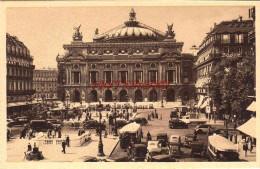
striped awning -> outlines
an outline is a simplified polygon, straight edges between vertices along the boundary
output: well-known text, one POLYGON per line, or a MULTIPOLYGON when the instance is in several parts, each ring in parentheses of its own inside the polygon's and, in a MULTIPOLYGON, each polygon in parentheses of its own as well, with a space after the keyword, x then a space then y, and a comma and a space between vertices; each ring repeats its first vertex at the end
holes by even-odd
POLYGON ((199 78, 196 82, 195 87, 198 88, 203 88, 204 86, 205 85, 209 83, 210 81, 210 77, 202 77, 204 78, 199 78))

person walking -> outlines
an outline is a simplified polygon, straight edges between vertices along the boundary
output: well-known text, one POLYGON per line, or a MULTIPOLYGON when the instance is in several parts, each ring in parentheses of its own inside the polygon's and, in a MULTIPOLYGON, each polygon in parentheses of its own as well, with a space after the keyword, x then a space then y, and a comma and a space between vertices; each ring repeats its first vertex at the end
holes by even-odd
POLYGON ((151 141, 151 135, 148 130, 147 137, 147 142, 150 141, 151 141))
POLYGON ((30 143, 28 143, 27 150, 27 152, 30 152, 32 149, 32 147, 30 143))
POLYGON ((62 151, 65 155, 66 151, 64 150, 66 149, 66 145, 65 141, 62 141, 62 151))
POLYGON ((67 147, 70 147, 70 140, 69 135, 67 135, 66 140, 67 147))
POLYGON ((141 128, 140 132, 141 134, 141 138, 143 138, 143 132, 141 128))
POLYGON ((61 138, 62 134, 61 133, 61 129, 59 129, 58 132, 58 138, 61 138))
POLYGON ((243 150, 245 151, 245 157, 247 157, 248 145, 248 143, 246 141, 243 146, 243 150))
POLYGON ((237 144, 237 136, 238 138, 237 133, 236 134, 235 132, 234 137, 235 144, 237 144))
POLYGON ((52 138, 55 138, 55 131, 53 129, 51 133, 52 133, 52 138))

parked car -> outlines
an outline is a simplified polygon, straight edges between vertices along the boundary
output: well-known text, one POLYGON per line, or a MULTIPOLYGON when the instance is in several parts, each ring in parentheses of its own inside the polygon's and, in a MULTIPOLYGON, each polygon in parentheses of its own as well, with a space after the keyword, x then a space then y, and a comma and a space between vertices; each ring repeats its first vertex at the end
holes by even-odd
POLYGON ((192 158, 194 155, 198 155, 202 157, 203 157, 205 153, 204 146, 204 142, 201 142, 195 141, 190 144, 191 146, 191 154, 190 154, 192 158))
POLYGON ((144 161, 147 153, 147 148, 145 144, 135 144, 131 147, 128 147, 127 151, 127 155, 128 155, 130 161, 135 162, 144 161))
POLYGON ((188 125, 184 122, 180 120, 169 120, 169 128, 175 129, 179 129, 177 128, 182 129, 188 128, 188 125))
POLYGON ((119 155, 121 156, 111 157, 106 158, 106 162, 128 162, 129 160, 129 156, 127 155, 119 155))
POLYGON ((29 127, 34 131, 39 132, 45 132, 50 129, 52 129, 50 130, 54 129, 54 127, 52 123, 48 122, 45 120, 32 120, 30 123, 29 127))
POLYGON ((182 153, 181 150, 181 139, 179 135, 171 135, 169 138, 169 151, 170 155, 172 155, 174 157, 180 157, 182 153))
POLYGON ((168 144, 168 138, 167 133, 158 133, 157 136, 157 141, 159 141, 160 142, 162 147, 166 147, 168 144))
MULTIPOLYGON (((87 129, 93 129, 94 128, 95 129, 100 125, 98 121, 96 120, 86 120, 88 121, 83 121, 83 127, 87 129)), ((105 124, 101 123, 101 129, 104 130, 105 130, 106 127, 105 124)))
POLYGON ((98 159, 96 157, 88 156, 84 156, 86 157, 82 157, 84 158, 84 162, 98 162, 98 159))
POLYGON ((13 120, 12 119, 8 119, 7 124, 8 127, 19 126, 24 126, 29 123, 29 121, 27 117, 25 116, 21 116, 23 117, 18 117, 13 120))
POLYGON ((48 119, 45 121, 50 122, 52 123, 54 127, 62 127, 63 124, 62 121, 54 119, 48 119))
POLYGON ((214 127, 213 129, 211 125, 201 124, 202 125, 197 125, 194 130, 195 130, 196 133, 199 134, 207 133, 209 130, 211 135, 214 131, 214 127))
POLYGON ((121 119, 118 119, 116 120, 117 128, 121 128, 128 124, 129 123, 125 120, 121 119))
POLYGON ((183 142, 184 146, 186 146, 190 147, 191 143, 194 141, 196 141, 197 137, 196 139, 197 136, 193 134, 187 134, 185 137, 184 144, 183 142))
POLYGON ((171 156, 172 155, 168 155, 162 154, 164 155, 159 155, 153 156, 147 159, 146 161, 149 162, 177 162, 176 159, 171 156))
POLYGON ((148 141, 147 146, 147 150, 149 153, 154 152, 161 154, 162 150, 162 147, 159 141, 148 141))
POLYGON ((134 121, 139 124, 144 125, 146 125, 148 122, 146 118, 144 117, 137 117, 137 119, 136 117, 134 121))
POLYGON ((217 134, 225 137, 226 135, 226 131, 228 131, 228 135, 235 135, 235 134, 239 135, 240 133, 241 132, 234 128, 228 128, 228 130, 225 128, 219 128, 221 129, 217 129, 213 132, 217 134))

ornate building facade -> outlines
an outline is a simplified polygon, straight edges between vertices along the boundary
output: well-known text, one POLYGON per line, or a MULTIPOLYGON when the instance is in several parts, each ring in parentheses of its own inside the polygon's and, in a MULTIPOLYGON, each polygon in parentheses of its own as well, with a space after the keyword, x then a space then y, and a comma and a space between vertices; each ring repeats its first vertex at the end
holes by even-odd
POLYGON ((58 55, 56 59, 58 64, 58 98, 64 101, 68 98, 73 102, 95 102, 101 99, 106 102, 112 102, 114 98, 122 102, 130 101, 137 102, 154 102, 158 101, 173 102, 179 101, 187 103, 195 98, 195 83, 192 71, 194 55, 189 54, 182 54, 183 42, 177 42, 175 39, 175 34, 172 29, 173 25, 168 25, 168 30, 164 33, 139 22, 136 19, 136 13, 132 10, 130 13, 130 19, 122 25, 100 35, 97 28, 92 42, 83 42, 80 27, 76 28, 71 44, 67 44, 63 45, 66 54, 61 56, 58 55))
POLYGON ((41 69, 37 70, 34 70, 33 85, 34 89, 36 92, 34 96, 34 98, 38 100, 43 99, 43 98, 48 100, 51 99, 57 99, 57 74, 58 74, 56 69, 41 69))
POLYGON ((29 106, 25 103, 32 101, 32 97, 35 92, 33 89, 33 70, 36 68, 33 64, 33 56, 30 55, 30 51, 29 50, 18 38, 7 33, 6 36, 6 47, 7 75, 7 100, 8 112, 12 113, 13 111, 17 111, 26 110, 29 106))

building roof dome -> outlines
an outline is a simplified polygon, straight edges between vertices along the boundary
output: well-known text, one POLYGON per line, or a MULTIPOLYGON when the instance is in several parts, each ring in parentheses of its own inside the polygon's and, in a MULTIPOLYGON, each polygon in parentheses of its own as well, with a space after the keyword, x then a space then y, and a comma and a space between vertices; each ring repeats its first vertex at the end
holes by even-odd
POLYGON ((123 24, 98 36, 99 35, 95 35, 94 40, 94 41, 101 42, 99 41, 110 42, 123 42, 136 40, 143 41, 157 41, 164 38, 164 33, 161 32, 157 30, 146 25, 136 21, 135 14, 135 13, 132 8, 132 10, 129 15, 130 15, 130 19, 123 24))

